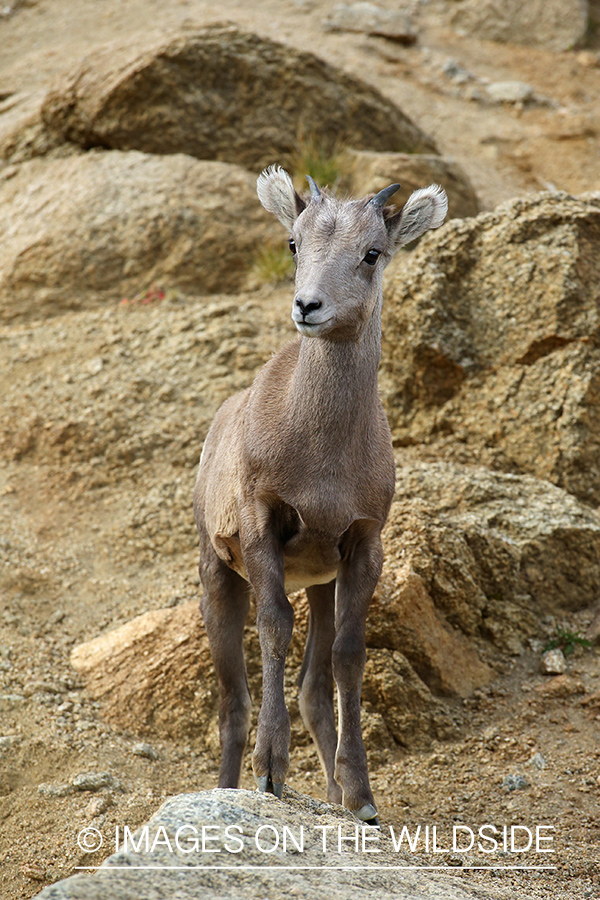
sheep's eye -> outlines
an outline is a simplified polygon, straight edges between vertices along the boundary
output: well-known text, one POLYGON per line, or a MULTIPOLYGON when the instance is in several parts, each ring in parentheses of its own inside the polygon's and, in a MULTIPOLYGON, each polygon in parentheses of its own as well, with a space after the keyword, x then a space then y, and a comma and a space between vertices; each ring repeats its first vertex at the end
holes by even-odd
POLYGON ((293 255, 296 254, 296 246, 295 242, 292 237, 289 240, 289 246, 290 250, 293 255))
POLYGON ((366 254, 363 261, 367 263, 370 266, 374 266, 381 253, 379 250, 372 248, 366 254))

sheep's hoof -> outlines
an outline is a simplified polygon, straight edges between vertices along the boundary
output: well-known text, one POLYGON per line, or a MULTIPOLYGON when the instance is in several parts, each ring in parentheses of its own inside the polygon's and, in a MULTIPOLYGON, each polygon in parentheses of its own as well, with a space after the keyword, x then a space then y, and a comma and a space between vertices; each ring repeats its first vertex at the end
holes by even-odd
POLYGON ((278 799, 282 799, 284 783, 273 783, 269 775, 256 777, 257 789, 260 792, 274 794, 278 799))
POLYGON ((379 821, 375 807, 372 804, 368 803, 353 813, 368 826, 380 827, 379 821))
POLYGON ((269 776, 265 775, 266 776, 260 776, 255 778, 257 786, 257 790, 260 792, 269 792, 269 785, 270 783, 272 788, 272 783, 269 776))

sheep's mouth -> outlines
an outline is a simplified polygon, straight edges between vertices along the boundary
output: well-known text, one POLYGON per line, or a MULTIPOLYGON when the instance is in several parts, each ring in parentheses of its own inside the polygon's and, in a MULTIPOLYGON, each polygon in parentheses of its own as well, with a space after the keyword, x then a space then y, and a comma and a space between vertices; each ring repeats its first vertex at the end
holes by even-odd
POLYGON ((327 325, 331 322, 331 319, 327 319, 323 321, 315 322, 306 321, 302 320, 298 321, 294 318, 294 323, 298 331, 305 336, 314 336, 319 332, 325 329, 327 325))

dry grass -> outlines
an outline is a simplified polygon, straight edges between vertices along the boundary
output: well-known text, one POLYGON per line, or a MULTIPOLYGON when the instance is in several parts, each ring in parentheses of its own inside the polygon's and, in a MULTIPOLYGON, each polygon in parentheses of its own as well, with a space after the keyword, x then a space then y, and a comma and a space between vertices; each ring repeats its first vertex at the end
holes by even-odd
POLYGON ((343 148, 338 146, 331 149, 322 144, 314 137, 298 139, 297 148, 289 161, 290 170, 294 181, 299 191, 306 192, 306 175, 310 175, 315 181, 319 187, 326 187, 335 192, 341 188, 346 189, 347 185, 348 173, 343 163, 343 148))
POLYGON ((252 285, 257 287, 269 284, 276 284, 293 280, 295 268, 293 258, 287 244, 266 245, 260 248, 255 257, 251 268, 250 275, 252 285))

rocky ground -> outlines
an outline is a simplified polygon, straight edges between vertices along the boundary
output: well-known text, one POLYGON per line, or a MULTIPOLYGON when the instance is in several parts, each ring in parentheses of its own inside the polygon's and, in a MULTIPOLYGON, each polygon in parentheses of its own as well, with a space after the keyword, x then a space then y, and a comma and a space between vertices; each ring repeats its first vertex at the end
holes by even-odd
MULTIPOLYGON (((134 271, 126 290, 96 291, 89 297, 76 285, 48 314, 36 305, 11 307, 11 291, 3 291, 0 329, 0 856, 4 897, 30 898, 45 885, 103 857, 86 854, 76 845, 79 829, 92 823, 107 835, 116 825, 134 827, 146 820, 167 796, 214 786, 218 761, 210 672, 193 693, 203 698, 194 727, 145 722, 143 728, 108 723, 69 660, 74 647, 149 610, 179 609, 197 598, 196 551, 190 501, 201 443, 216 408, 233 391, 249 383, 257 369, 290 336, 289 285, 204 294, 166 279, 153 289, 134 271)), ((459 376, 460 354, 441 370, 455 373, 457 391, 438 400, 442 415, 417 398, 405 419, 393 414, 399 470, 405 473, 405 500, 416 504, 406 530, 411 534, 411 566, 438 607, 490 676, 463 698, 457 690, 436 691, 431 653, 419 669, 420 648, 402 653, 375 635, 365 696, 370 768, 382 818, 387 824, 554 825, 556 872, 464 872, 462 877, 511 889, 514 897, 596 898, 600 893, 600 679, 597 647, 576 642, 565 673, 541 675, 540 651, 559 634, 583 635, 591 625, 598 601, 594 515, 597 516, 593 407, 596 388, 586 382, 596 350, 586 336, 597 324, 592 313, 537 356, 531 340, 492 358, 488 377, 493 384, 526 358, 533 391, 551 397, 543 409, 552 411, 558 377, 546 378, 548 355, 583 385, 568 432, 581 435, 581 460, 574 451, 558 448, 547 467, 503 435, 481 438, 482 430, 496 415, 482 394, 482 378, 467 366, 459 376), (480 462, 500 471, 547 478, 571 491, 551 503, 569 507, 569 563, 566 585, 555 582, 544 601, 534 573, 527 584, 514 582, 509 604, 488 587, 483 563, 450 585, 469 584, 482 622, 443 604, 443 571, 437 581, 428 561, 419 563, 416 534, 429 536, 434 559, 439 514, 432 480, 419 493, 414 466, 423 458, 470 466, 480 462), (382 715, 386 696, 380 666, 394 664, 396 681, 416 685, 411 697, 429 713, 396 723, 382 715), (576 570, 581 547, 589 548, 587 580, 576 570), (469 412, 473 397, 483 397, 477 415, 469 412)), ((126 38, 134 45, 151 28, 158 32, 226 19, 298 49, 315 51, 351 75, 366 79, 432 137, 443 156, 455 159, 470 178, 483 209, 534 190, 556 189, 573 194, 598 190, 600 69, 593 26, 584 48, 562 51, 496 43, 451 28, 446 9, 453 4, 414 4, 413 25, 418 40, 407 45, 355 32, 335 32, 322 27, 333 3, 263 2, 259 10, 233 0, 212 6, 192 0, 166 6, 149 0, 40 0, 7 6, 0 21, 0 145, 32 115, 58 72, 76 67, 81 56, 109 40, 126 38), (497 104, 490 86, 512 81, 526 82, 533 93, 497 104)), ((324 797, 315 752, 305 739, 289 674, 290 706, 295 730, 290 782, 296 790, 324 797)), ((388 532, 388 564, 380 590, 392 596, 402 578, 400 511, 388 532)), ((594 211, 576 228, 582 259, 594 259, 594 211)), ((400 368, 386 350, 382 383, 390 404, 400 368)), ((469 534, 458 499, 444 500, 454 516, 450 528, 469 534)), ((523 524, 504 526, 502 547, 525 541, 523 524)), ((448 853, 439 856, 448 866, 477 865, 482 857, 448 853)), ((13 177, 24 178, 19 159, 0 171, 8 190, 13 177)), ((552 415, 539 417, 543 444, 551 432, 552 415)), ((486 357, 485 328, 472 339, 478 353, 486 357)), ((499 489, 486 481, 481 488, 489 501, 499 489)), ((85 218, 85 227, 95 234, 104 223, 85 218)), ((394 272, 389 297, 402 295, 394 272)), ((242 786, 253 786, 248 758, 242 786)), ((298 665, 300 639, 294 644, 291 666, 298 665)), ((61 150, 51 163, 59 169, 65 158, 61 150)), ((584 284, 593 268, 577 270, 584 284)))

